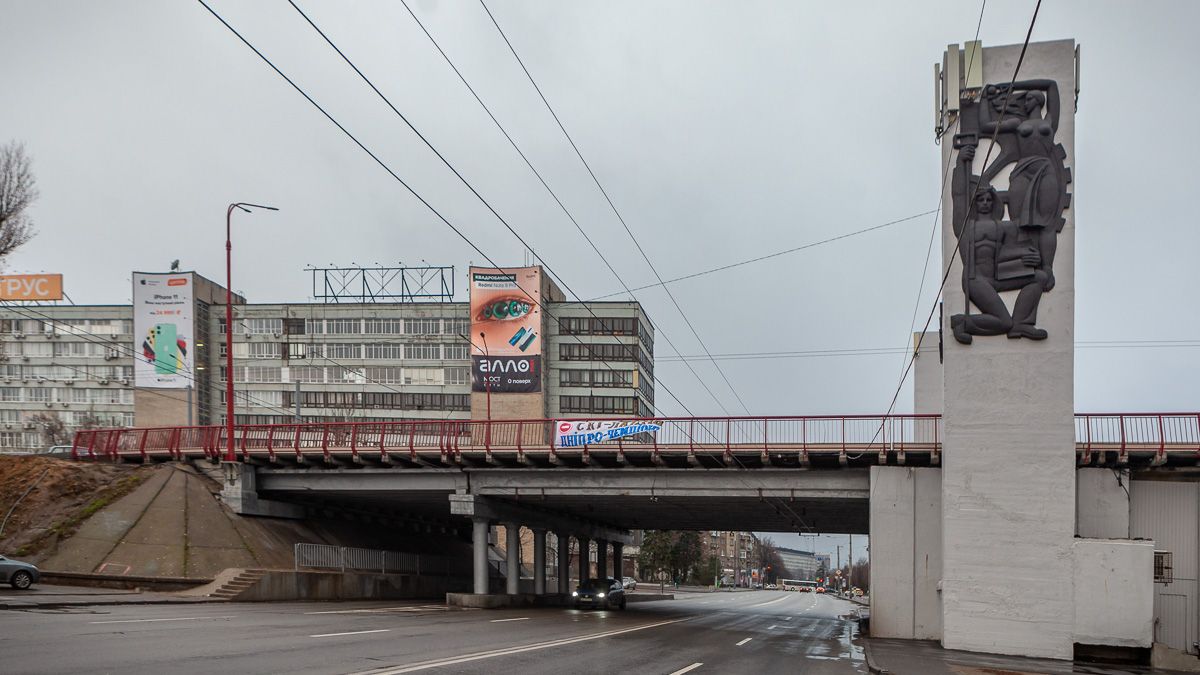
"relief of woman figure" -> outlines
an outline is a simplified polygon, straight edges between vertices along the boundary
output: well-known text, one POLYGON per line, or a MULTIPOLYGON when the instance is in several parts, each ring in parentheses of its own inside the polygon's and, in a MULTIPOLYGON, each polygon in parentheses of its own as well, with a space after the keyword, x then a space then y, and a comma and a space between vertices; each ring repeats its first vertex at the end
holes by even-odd
POLYGON ((1028 230, 1018 227, 1013 221, 1003 219, 1003 205, 992 187, 971 174, 971 165, 975 155, 975 146, 962 147, 953 176, 952 193, 954 197, 953 219, 963 265, 963 287, 970 301, 981 311, 977 314, 964 313, 951 316, 952 333, 960 343, 971 344, 973 335, 989 336, 1005 334, 1010 338, 1045 339, 1048 332, 1035 326, 1039 301, 1050 280, 1050 275, 1042 266, 1045 260, 1038 247, 1038 240, 1027 237, 1028 230), (1011 315, 1001 296, 1000 291, 1020 290, 1011 315))
POLYGON ((1060 113, 1060 99, 1056 82, 1047 78, 1014 82, 1010 85, 987 85, 979 110, 980 136, 988 137, 995 133, 1001 153, 982 173, 981 180, 988 185, 1007 166, 1012 164, 1006 201, 1011 220, 1036 240, 1042 259, 1038 268, 1047 275, 1046 290, 1051 290, 1055 284, 1053 269, 1058 233, 1065 224, 1061 214, 1068 204, 1066 186, 1071 177, 1064 165, 1065 151, 1055 143, 1060 113))

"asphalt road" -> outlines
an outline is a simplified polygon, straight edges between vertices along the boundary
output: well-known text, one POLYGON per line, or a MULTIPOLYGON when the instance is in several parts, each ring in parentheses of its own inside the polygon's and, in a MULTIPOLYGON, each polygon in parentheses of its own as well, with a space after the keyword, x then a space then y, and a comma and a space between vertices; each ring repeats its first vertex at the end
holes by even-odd
POLYGON ((58 673, 184 674, 195 673, 435 673, 648 673, 666 675, 689 673, 801 673, 818 675, 867 672, 850 615, 855 608, 850 602, 824 595, 763 591, 681 595, 678 600, 629 605, 626 611, 580 611, 571 609, 447 610, 443 606, 380 602, 328 603, 250 603, 94 607, 0 611, 0 671, 23 674, 58 673))

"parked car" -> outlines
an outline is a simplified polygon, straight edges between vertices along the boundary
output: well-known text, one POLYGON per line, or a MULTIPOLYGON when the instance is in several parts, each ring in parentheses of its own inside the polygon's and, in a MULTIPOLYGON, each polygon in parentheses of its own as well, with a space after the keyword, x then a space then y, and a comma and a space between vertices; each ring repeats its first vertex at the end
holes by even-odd
POLYGON ((622 580, 623 586, 625 590, 636 590, 637 582, 634 578, 626 576, 622 580))
POLYGON ((576 608, 593 607, 610 609, 615 608, 624 610, 626 605, 626 597, 622 582, 612 578, 599 578, 589 580, 581 584, 572 594, 574 602, 576 608))
POLYGON ((32 564, 11 559, 0 555, 0 582, 8 583, 14 588, 20 590, 28 589, 35 583, 40 582, 40 573, 37 567, 32 564))

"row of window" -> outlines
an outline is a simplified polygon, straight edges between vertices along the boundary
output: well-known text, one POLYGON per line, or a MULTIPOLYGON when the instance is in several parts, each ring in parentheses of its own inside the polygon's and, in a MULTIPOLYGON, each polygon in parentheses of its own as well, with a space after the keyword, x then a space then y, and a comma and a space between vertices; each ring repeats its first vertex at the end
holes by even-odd
POLYGON ((564 361, 603 361, 636 362, 644 368, 648 373, 653 373, 652 364, 645 352, 636 345, 605 343, 600 344, 586 343, 566 343, 560 345, 560 359, 564 361))
MULTIPOLYGON (((469 366, 436 367, 404 367, 394 366, 364 367, 355 369, 339 367, 301 366, 282 367, 274 366, 235 366, 235 382, 250 383, 294 383, 333 384, 373 384, 430 385, 465 385, 470 383, 469 366)), ((219 378, 221 382, 226 382, 226 366, 219 366, 219 378)))
POLYGON ((13 403, 45 403, 110 404, 133 405, 134 392, 130 389, 114 387, 91 388, 69 387, 58 388, 46 387, 20 387, 0 386, 0 402, 13 403))
MULTIPOLYGON (((457 318, 343 318, 327 319, 293 318, 264 318, 248 317, 235 320, 234 332, 240 334, 265 335, 464 335, 470 332, 470 320, 457 318)), ((219 332, 225 332, 224 318, 218 321, 219 332)))
POLYGON ((560 386, 599 388, 620 387, 632 387, 636 378, 635 371, 612 370, 561 369, 560 374, 560 386))
MULTIPOLYGON (((380 392, 337 392, 327 391, 307 392, 301 391, 298 396, 300 408, 350 409, 438 410, 466 411, 470 409, 470 396, 466 394, 380 392)), ((284 391, 282 395, 282 406, 289 409, 296 404, 296 392, 284 391)))
POLYGON ((86 335, 106 335, 133 334, 133 322, 129 319, 56 319, 52 321, 35 319, 0 319, 0 333, 9 334, 52 334, 56 333, 86 335))
POLYGON ((104 358, 109 359, 130 358, 131 351, 128 345, 106 344, 84 341, 56 341, 44 342, 11 341, 0 344, 0 353, 9 357, 50 357, 73 358, 104 358))
MULTIPOLYGON (((299 360, 303 359, 324 358, 338 360, 344 359, 391 360, 467 360, 469 356, 469 345, 464 343, 297 343, 254 342, 234 344, 234 358, 299 360)), ((226 356, 225 343, 221 343, 219 351, 221 358, 226 356)))
POLYGON ((630 414, 628 415, 638 414, 638 400, 634 397, 600 396, 573 396, 565 395, 560 397, 559 403, 560 411, 564 413, 630 414))
POLYGON ((561 317, 557 319, 560 335, 606 335, 635 336, 639 334, 639 320, 634 317, 561 317))
POLYGON ((0 378, 12 380, 118 380, 133 378, 133 366, 105 365, 31 365, 6 363, 0 365, 0 378))

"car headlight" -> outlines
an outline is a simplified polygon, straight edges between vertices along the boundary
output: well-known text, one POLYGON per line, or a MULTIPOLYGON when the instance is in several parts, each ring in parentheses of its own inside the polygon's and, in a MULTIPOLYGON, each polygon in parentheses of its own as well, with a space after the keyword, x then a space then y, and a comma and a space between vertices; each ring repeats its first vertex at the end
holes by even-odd
POLYGON ((602 593, 598 593, 598 597, 600 598, 604 598, 605 597, 605 593, 601 592, 602 593))
POLYGON ((572 594, 573 597, 578 597, 579 594, 578 591, 573 591, 572 594))

